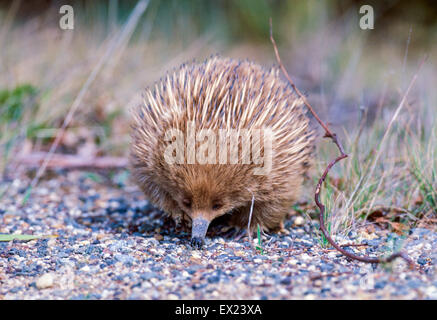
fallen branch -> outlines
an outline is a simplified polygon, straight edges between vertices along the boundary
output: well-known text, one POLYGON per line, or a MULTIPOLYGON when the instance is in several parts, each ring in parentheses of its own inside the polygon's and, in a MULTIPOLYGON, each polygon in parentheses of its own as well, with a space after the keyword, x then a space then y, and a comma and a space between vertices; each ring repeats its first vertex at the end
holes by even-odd
MULTIPOLYGON (((411 214, 411 212, 406 209, 400 207, 392 206, 377 205, 377 206, 363 208, 356 212, 356 216, 357 214, 358 216, 363 214, 366 213, 370 214, 377 211, 382 211, 389 212, 393 211, 397 213, 411 214)), ((413 219, 417 219, 415 216, 413 219)))
MULTIPOLYGON (((270 39, 273 45, 277 61, 284 75, 296 93, 301 98, 308 109, 325 131, 324 137, 330 138, 340 151, 340 155, 329 163, 318 182, 314 196, 316 204, 320 211, 319 218, 321 231, 329 243, 337 250, 348 258, 368 263, 373 263, 377 264, 390 262, 399 257, 405 260, 412 269, 416 264, 403 252, 398 252, 386 257, 378 258, 374 258, 366 256, 360 256, 347 251, 335 242, 328 233, 325 227, 324 214, 325 216, 325 206, 320 201, 320 194, 323 182, 324 182, 330 170, 335 164, 348 156, 345 152, 335 133, 332 132, 318 116, 308 102, 306 98, 298 89, 290 77, 281 60, 276 43, 273 37, 272 26, 272 21, 270 17, 270 39)), ((424 58, 421 63, 417 72, 411 81, 404 95, 396 112, 396 116, 398 114, 400 109, 404 103, 409 92, 417 78, 417 76, 425 60, 424 58)))
POLYGON ((128 164, 128 159, 121 157, 111 157, 107 156, 103 157, 86 157, 75 155, 53 153, 50 157, 50 161, 47 161, 48 155, 46 152, 36 152, 38 153, 33 153, 17 158, 14 162, 17 164, 29 167, 36 168, 40 167, 43 162, 47 160, 46 167, 50 168, 81 169, 85 168, 108 169, 126 168, 128 164))

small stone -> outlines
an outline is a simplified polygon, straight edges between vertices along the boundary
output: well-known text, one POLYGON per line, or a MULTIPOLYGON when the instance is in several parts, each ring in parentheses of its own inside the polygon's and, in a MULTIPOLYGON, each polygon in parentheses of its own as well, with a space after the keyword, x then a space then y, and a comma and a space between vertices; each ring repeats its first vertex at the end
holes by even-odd
POLYGON ((387 281, 379 281, 374 284, 374 289, 382 289, 387 285, 387 281))
POLYGON ((192 251, 192 258, 197 259, 201 259, 201 255, 197 252, 196 251, 192 251))
POLYGON ((207 279, 209 283, 218 283, 220 281, 220 277, 218 276, 212 276, 207 279))
POLYGON ((191 263, 196 264, 201 264, 202 262, 201 258, 199 257, 198 259, 197 257, 193 255, 193 256, 189 258, 191 259, 189 259, 191 263))
POLYGON ((105 234, 98 234, 96 237, 97 240, 101 240, 105 238, 105 234))
POLYGON ((286 277, 280 280, 280 283, 284 285, 290 285, 292 281, 291 277, 287 276, 289 277, 286 277))
POLYGON ((422 265, 426 265, 427 263, 428 262, 426 257, 419 257, 417 261, 418 264, 422 265))
POLYGON ((36 282, 36 287, 39 289, 43 289, 48 288, 53 286, 54 278, 53 280, 53 275, 49 273, 42 275, 36 282))
POLYGON ((314 286, 317 287, 321 287, 323 283, 320 279, 314 281, 314 286))
POLYGON ((305 222, 305 219, 303 217, 299 216, 295 218, 294 223, 297 226, 303 226, 305 222))
POLYGON ((164 235, 159 234, 155 234, 154 237, 156 240, 161 241, 162 241, 164 237, 162 236, 164 235))
POLYGON ((52 247, 55 245, 56 245, 57 241, 55 238, 50 239, 47 243, 47 246, 52 247))
POLYGON ((86 272, 90 272, 90 267, 87 265, 86 265, 80 269, 81 271, 86 272))

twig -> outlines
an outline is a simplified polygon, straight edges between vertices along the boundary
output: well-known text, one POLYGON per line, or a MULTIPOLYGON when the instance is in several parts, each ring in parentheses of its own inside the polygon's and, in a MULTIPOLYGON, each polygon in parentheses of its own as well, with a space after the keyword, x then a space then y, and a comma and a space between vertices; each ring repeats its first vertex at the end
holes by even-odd
MULTIPOLYGON (((51 155, 50 160, 46 164, 46 168, 63 168, 70 169, 93 168, 101 169, 118 168, 126 168, 128 164, 128 159, 123 157, 111 157, 107 156, 103 157, 85 157, 76 155, 60 154, 55 153, 51 155)), ((47 152, 37 152, 39 153, 34 153, 20 157, 13 162, 30 167, 39 167, 48 157, 47 152)))
POLYGON ((253 243, 253 242, 250 228, 252 216, 253 212, 254 202, 255 199, 253 194, 252 193, 252 197, 250 210, 248 222, 247 229, 249 240, 249 241, 252 247, 253 243))
POLYGON ((356 212, 356 215, 359 216, 364 213, 368 213, 368 215, 367 216, 376 211, 389 211, 387 212, 393 211, 399 213, 407 214, 411 219, 416 220, 417 220, 417 217, 413 216, 409 210, 400 207, 392 206, 387 206, 381 205, 375 206, 371 205, 371 206, 364 208, 361 209, 356 212))
POLYGON ((13 1, 7 13, 3 23, 2 23, 0 35, 0 45, 3 47, 7 46, 6 45, 5 41, 4 41, 13 24, 13 21, 21 4, 21 0, 17 0, 19 1, 13 1))
MULTIPOLYGON (((411 268, 415 266, 414 262, 403 252, 396 253, 384 258, 374 258, 366 256, 359 256, 349 252, 344 249, 334 241, 326 230, 324 221, 325 207, 320 201, 320 194, 322 185, 326 178, 329 171, 335 164, 348 156, 345 152, 335 133, 331 132, 329 129, 317 115, 303 94, 298 90, 281 61, 276 43, 273 37, 272 26, 272 21, 270 17, 270 39, 273 45, 277 61, 285 77, 286 77, 290 84, 297 94, 303 101, 306 106, 325 131, 324 137, 330 138, 340 151, 340 155, 329 163, 318 182, 314 197, 316 204, 320 210, 319 218, 320 222, 320 228, 323 234, 328 241, 334 248, 347 257, 359 261, 369 263, 383 263, 390 262, 399 257, 405 260, 411 268)), ((402 99, 400 105, 396 111, 396 115, 398 114, 406 98, 406 97, 414 83, 421 68, 425 60, 422 60, 419 69, 411 81, 409 86, 402 99)), ((391 127, 392 122, 390 124, 391 127)))
POLYGON ((273 37, 272 28, 272 21, 270 17, 270 39, 273 45, 277 61, 284 75, 293 89, 299 96, 303 101, 306 106, 314 117, 322 127, 325 131, 324 137, 331 138, 334 143, 336 144, 339 149, 342 156, 346 157, 348 156, 344 153, 342 145, 339 142, 335 133, 331 132, 324 122, 320 119, 311 106, 308 102, 306 98, 298 89, 288 74, 281 60, 276 43, 273 37))

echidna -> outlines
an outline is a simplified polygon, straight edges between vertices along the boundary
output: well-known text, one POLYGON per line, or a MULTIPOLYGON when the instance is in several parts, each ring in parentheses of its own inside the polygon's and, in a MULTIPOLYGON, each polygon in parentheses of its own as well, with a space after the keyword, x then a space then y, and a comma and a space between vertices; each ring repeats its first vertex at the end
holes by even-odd
POLYGON ((176 71, 157 83, 143 95, 143 104, 134 110, 131 151, 130 158, 134 178, 152 204, 166 212, 179 222, 186 218, 192 223, 192 245, 197 248, 202 246, 209 225, 212 220, 225 214, 230 214, 230 223, 235 226, 245 228, 251 217, 251 232, 259 225, 265 230, 277 230, 282 228, 283 221, 292 204, 298 197, 304 176, 311 162, 311 152, 313 148, 313 134, 301 100, 293 91, 290 85, 280 78, 278 68, 266 70, 255 63, 214 56, 201 63, 183 65, 176 71))

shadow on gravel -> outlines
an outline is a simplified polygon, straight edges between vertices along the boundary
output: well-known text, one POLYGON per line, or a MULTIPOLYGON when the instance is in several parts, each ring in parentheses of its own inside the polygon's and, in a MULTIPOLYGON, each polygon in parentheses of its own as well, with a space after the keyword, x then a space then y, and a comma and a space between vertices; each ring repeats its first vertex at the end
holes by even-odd
MULTIPOLYGON (((82 213, 80 217, 70 219, 66 222, 77 228, 89 228, 95 231, 104 231, 119 234, 125 233, 131 235, 142 237, 154 237, 160 239, 166 236, 173 238, 175 237, 183 241, 188 243, 191 237, 190 222, 183 224, 176 224, 174 220, 145 200, 136 200, 130 201, 126 198, 122 197, 114 198, 108 200, 106 208, 95 210, 95 200, 89 197, 85 199, 81 199, 84 204, 81 209, 82 213)), ((213 221, 209 228, 207 235, 209 237, 215 237, 220 236, 226 238, 232 238, 238 234, 238 230, 228 225, 229 215, 225 215, 213 221)))

